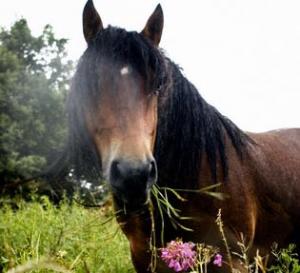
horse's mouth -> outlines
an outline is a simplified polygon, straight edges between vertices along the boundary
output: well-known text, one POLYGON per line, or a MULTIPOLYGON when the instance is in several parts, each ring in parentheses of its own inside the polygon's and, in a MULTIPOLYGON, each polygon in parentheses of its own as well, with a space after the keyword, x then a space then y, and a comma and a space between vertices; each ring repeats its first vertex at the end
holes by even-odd
POLYGON ((150 190, 147 189, 144 193, 133 193, 123 192, 113 187, 112 192, 116 203, 120 209, 137 210, 141 209, 148 205, 150 200, 150 190))

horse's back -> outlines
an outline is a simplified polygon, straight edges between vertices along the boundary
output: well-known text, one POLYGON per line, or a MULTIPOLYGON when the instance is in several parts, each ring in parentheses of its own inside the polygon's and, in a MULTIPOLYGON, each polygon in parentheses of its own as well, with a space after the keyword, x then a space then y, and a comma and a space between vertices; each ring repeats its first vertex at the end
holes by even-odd
POLYGON ((292 144, 296 145, 295 149, 300 149, 300 128, 291 128, 289 129, 281 129, 273 130, 261 133, 248 133, 249 136, 259 145, 266 145, 267 143, 272 144, 274 140, 278 143, 282 144, 284 146, 288 146, 288 148, 291 148, 290 144, 292 144))
POLYGON ((283 233, 287 233, 291 232, 291 238, 296 229, 300 227, 300 136, 300 129, 281 129, 258 134, 250 133, 249 135, 255 143, 250 150, 250 156, 253 162, 251 166, 255 182, 256 194, 261 217, 260 224, 263 229, 277 229, 283 233))
MULTIPOLYGON (((265 172, 267 171, 272 172, 268 174, 274 177, 275 172, 278 176, 278 178, 289 178, 292 180, 300 180, 300 133, 300 129, 287 129, 275 130, 263 133, 252 133, 248 135, 254 140, 255 144, 253 145, 251 150, 255 160, 257 162, 263 167, 265 172)), ((300 181, 299 182, 300 187, 300 181)))

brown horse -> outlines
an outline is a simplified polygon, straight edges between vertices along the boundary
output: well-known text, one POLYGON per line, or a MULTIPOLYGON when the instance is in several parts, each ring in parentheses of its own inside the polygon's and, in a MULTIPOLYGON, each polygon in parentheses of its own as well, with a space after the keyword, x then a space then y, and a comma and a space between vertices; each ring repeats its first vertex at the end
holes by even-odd
MULTIPOLYGON (((164 243, 179 237, 185 241, 202 242, 224 249, 222 238, 215 222, 217 211, 221 208, 225 231, 231 251, 238 251, 237 241, 239 233, 243 234, 252 256, 258 248, 261 254, 268 250, 274 241, 283 246, 290 242, 299 244, 300 212, 300 129, 278 130, 260 134, 245 133, 204 100, 193 85, 183 76, 178 66, 165 56, 158 46, 161 38, 163 26, 163 13, 159 4, 148 20, 144 29, 140 32, 128 32, 124 29, 112 27, 103 28, 101 19, 90 0, 83 9, 83 30, 88 46, 79 63, 73 82, 68 104, 69 124, 69 149, 71 153, 68 158, 71 162, 75 173, 79 178, 93 174, 100 175, 107 181, 113 194, 116 210, 122 210, 117 219, 130 243, 133 263, 138 273, 151 272, 149 265, 151 260, 150 243, 152 223, 151 219, 155 219, 156 237, 159 238, 162 231, 164 243), (154 184, 166 188, 190 190, 182 193, 187 201, 182 202, 170 197, 170 202, 180 210, 180 214, 191 218, 183 222, 184 226, 191 228, 192 232, 173 224, 165 214, 163 230, 159 211, 154 199, 154 218, 151 218, 147 205, 150 199, 150 191, 154 184), (219 190, 227 197, 223 201, 200 193, 197 189, 221 182, 219 190)), ((155 272, 168 272, 166 266, 159 261, 155 272)), ((238 258, 233 256, 233 267, 240 268, 238 258)), ((218 271, 229 272, 230 268, 225 265, 218 271)), ((161 246, 161 241, 157 240, 157 247, 161 246)))

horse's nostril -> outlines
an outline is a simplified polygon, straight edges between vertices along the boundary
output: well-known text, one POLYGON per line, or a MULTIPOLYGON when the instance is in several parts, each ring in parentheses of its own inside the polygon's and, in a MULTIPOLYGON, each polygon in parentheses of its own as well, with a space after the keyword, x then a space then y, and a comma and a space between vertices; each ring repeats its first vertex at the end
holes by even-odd
POLYGON ((157 173, 157 169, 156 164, 154 160, 152 160, 150 164, 149 179, 152 180, 151 182, 156 180, 157 173))
POLYGON ((140 163, 127 161, 115 160, 111 163, 110 176, 110 181, 112 185, 121 188, 127 189, 134 188, 146 188, 148 184, 155 182, 157 174, 156 164, 154 160, 149 161, 146 163, 140 163))
POLYGON ((112 162, 111 167, 110 174, 111 172, 111 177, 113 180, 117 180, 123 177, 122 176, 122 175, 120 167, 121 166, 119 161, 116 160, 112 162))

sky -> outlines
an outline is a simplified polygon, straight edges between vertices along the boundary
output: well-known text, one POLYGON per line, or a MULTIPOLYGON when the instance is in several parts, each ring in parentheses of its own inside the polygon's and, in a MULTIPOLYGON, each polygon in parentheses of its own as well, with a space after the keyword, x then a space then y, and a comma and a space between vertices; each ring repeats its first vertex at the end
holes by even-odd
MULTIPOLYGON (((104 26, 110 25, 122 27, 131 30, 142 30, 146 22, 158 3, 162 5, 165 21, 162 39, 160 45, 165 51, 168 57, 181 66, 186 77, 196 86, 203 97, 242 129, 247 131, 260 132, 277 128, 300 127, 300 0, 190 0, 184 1, 172 0, 132 0, 128 1, 120 0, 94 0, 95 5, 102 19, 104 26)), ((27 20, 34 35, 40 35, 45 24, 51 24, 57 37, 69 39, 67 50, 71 59, 76 60, 80 57, 86 47, 82 32, 82 11, 85 4, 85 0, 12 0, 6 1, 0 0, 0 26, 8 27, 12 25, 14 21, 23 17, 27 20)))

